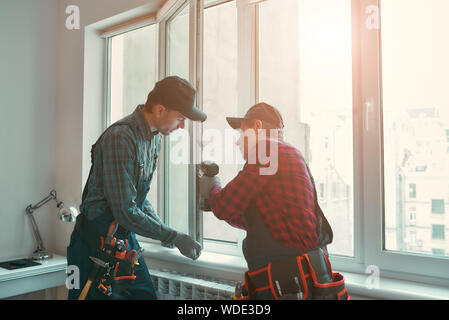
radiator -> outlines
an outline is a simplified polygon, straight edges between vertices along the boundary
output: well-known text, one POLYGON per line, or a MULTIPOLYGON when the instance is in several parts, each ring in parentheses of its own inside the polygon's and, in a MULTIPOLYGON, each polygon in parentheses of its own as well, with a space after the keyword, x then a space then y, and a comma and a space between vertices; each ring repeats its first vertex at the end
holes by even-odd
POLYGON ((231 300, 234 293, 236 282, 211 279, 200 275, 193 275, 181 274, 166 270, 150 270, 153 283, 158 299, 163 300, 231 300))

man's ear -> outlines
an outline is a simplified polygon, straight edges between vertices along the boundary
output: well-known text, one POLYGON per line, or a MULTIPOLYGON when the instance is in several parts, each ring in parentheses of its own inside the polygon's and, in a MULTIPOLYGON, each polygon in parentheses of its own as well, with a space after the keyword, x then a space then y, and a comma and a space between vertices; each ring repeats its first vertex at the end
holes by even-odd
POLYGON ((160 118, 161 117, 163 112, 166 108, 162 105, 161 104, 157 104, 153 106, 153 108, 152 113, 154 114, 156 118, 160 118))
POLYGON ((254 129, 259 130, 263 128, 263 125, 261 120, 255 120, 253 127, 254 129))

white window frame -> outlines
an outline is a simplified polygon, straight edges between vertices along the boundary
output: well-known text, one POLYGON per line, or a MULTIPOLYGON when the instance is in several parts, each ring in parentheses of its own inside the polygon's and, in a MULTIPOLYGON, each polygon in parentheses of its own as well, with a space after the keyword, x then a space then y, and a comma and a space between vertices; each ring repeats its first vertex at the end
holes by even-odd
POLYGON ((363 240, 364 246, 363 250, 365 265, 377 265, 388 275, 394 275, 394 278, 408 280, 413 279, 425 282, 449 285, 449 260, 445 258, 426 256, 405 252, 386 251, 385 247, 384 226, 384 218, 385 212, 384 203, 383 144, 382 97, 381 17, 380 13, 382 9, 380 0, 353 0, 353 5, 359 5, 361 19, 357 20, 363 23, 368 18, 368 14, 365 10, 370 6, 378 9, 379 29, 369 29, 359 24, 360 40, 360 63, 363 67, 360 73, 360 96, 355 107, 363 111, 364 124, 362 153, 363 163, 363 204, 364 236, 363 240))
MULTIPOLYGON (((198 62, 198 89, 200 98, 200 102, 199 106, 202 106, 202 81, 203 43, 203 30, 204 10, 211 7, 222 5, 229 2, 234 2, 237 7, 237 23, 239 27, 238 38, 238 75, 237 75, 239 91, 238 92, 238 110, 242 115, 249 106, 255 103, 256 99, 255 83, 256 79, 255 71, 256 67, 255 55, 253 50, 256 48, 256 42, 254 34, 255 5, 246 5, 240 0, 221 0, 213 1, 205 7, 204 0, 193 0, 197 2, 200 9, 199 19, 199 23, 201 27, 199 40, 200 42, 198 53, 199 57, 198 62)), ((237 243, 231 243, 224 241, 203 239, 203 234, 202 230, 203 224, 203 214, 198 208, 197 212, 198 230, 198 240, 201 241, 206 251, 239 257, 243 257, 242 250, 242 242, 244 238, 244 232, 239 232, 238 235, 237 243)), ((201 158, 201 150, 197 150, 199 151, 198 157, 201 158)), ((201 134, 197 139, 201 139, 201 134)))
MULTIPOLYGON (((354 257, 331 255, 331 259, 334 269, 364 275, 368 266, 374 265, 380 268, 381 276, 402 280, 419 281, 424 283, 449 286, 449 258, 434 256, 427 256, 405 252, 385 251, 383 167, 382 78, 380 0, 352 0, 353 85, 354 171, 354 257), (379 9, 378 13, 379 29, 369 29, 364 26, 371 12, 365 11, 369 7, 379 9)), ((256 1, 237 0, 239 31, 238 36, 239 54, 238 85, 239 89, 238 108, 242 112, 258 101, 258 36, 257 32, 258 12, 258 5, 256 1)), ((188 1, 190 6, 190 35, 189 48, 190 56, 189 79, 197 90, 197 106, 202 107, 202 56, 203 0, 170 0, 159 12, 157 16, 159 35, 159 44, 158 75, 161 80, 165 75, 166 49, 166 22, 188 1)), ((192 165, 189 174, 189 233, 202 243, 202 214, 196 206, 196 168, 192 165)), ((166 196, 167 185, 164 179, 166 175, 167 149, 164 142, 158 168, 159 194, 158 209, 166 215, 166 196)), ((238 246, 204 241, 205 251, 218 252, 227 255, 241 256, 241 238, 238 246)), ((200 163, 201 153, 194 141, 202 136, 201 125, 194 123, 190 130, 190 144, 193 148, 190 157, 191 163, 200 163)), ((217 5, 228 0, 224 0, 213 4, 217 5)), ((145 242, 153 242, 145 238, 145 242)))
MULTIPOLYGON (((196 24, 194 18, 195 14, 191 14, 197 9, 193 6, 192 1, 186 0, 173 1, 173 4, 161 18, 159 22, 160 27, 159 40, 160 47, 159 54, 160 59, 159 64, 160 69, 159 76, 159 81, 167 76, 167 57, 168 53, 167 46, 167 24, 181 11, 187 6, 189 6, 189 80, 196 88, 196 74, 194 58, 196 42, 196 24)), ((163 155, 159 161, 162 168, 161 173, 163 184, 161 188, 163 192, 159 193, 160 199, 164 204, 164 222, 170 225, 169 204, 168 192, 169 156, 168 140, 164 137, 161 152, 163 155)), ((196 196, 196 191, 194 187, 195 180, 192 177, 192 170, 189 170, 188 178, 189 180, 188 186, 189 202, 188 232, 190 236, 195 237, 196 231, 195 216, 196 204, 194 200, 196 196)), ((193 149, 189 154, 189 162, 194 164, 195 147, 193 140, 193 133, 197 126, 193 121, 189 127, 189 144, 193 149)))

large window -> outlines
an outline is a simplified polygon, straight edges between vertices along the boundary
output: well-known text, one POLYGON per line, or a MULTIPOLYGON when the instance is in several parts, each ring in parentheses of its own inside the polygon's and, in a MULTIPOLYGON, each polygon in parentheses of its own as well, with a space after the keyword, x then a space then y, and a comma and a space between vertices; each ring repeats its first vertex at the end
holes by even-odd
MULTIPOLYGON (((432 239, 444 239, 444 227, 432 224, 432 214, 440 214, 445 212, 444 201, 448 196, 447 182, 449 178, 449 155, 446 151, 447 147, 447 131, 449 127, 449 98, 447 94, 449 67, 449 42, 441 39, 447 39, 447 32, 449 25, 446 15, 449 9, 449 2, 444 0, 402 0, 386 1, 381 2, 383 126, 383 153, 385 200, 385 231, 386 249, 432 255, 433 242, 426 239, 432 230, 432 239), (424 240, 422 247, 411 247, 404 241, 409 227, 405 224, 408 204, 412 203, 421 216, 416 221, 417 238, 424 240)), ((446 246, 449 250, 449 241, 446 246)))
POLYGON ((366 265, 375 265, 395 276, 419 275, 421 281, 448 280, 449 239, 446 235, 449 218, 445 207, 449 198, 449 99, 447 93, 449 66, 449 44, 447 40, 449 2, 445 0, 278 0, 252 1, 188 0, 173 2, 176 7, 165 9, 160 22, 110 38, 110 122, 114 121, 132 112, 138 103, 143 103, 156 80, 169 75, 177 75, 192 81, 197 90, 198 104, 209 116, 203 125, 186 121, 186 129, 177 131, 164 139, 163 165, 159 164, 159 181, 153 183, 150 195, 153 206, 157 205, 156 183, 160 184, 159 213, 175 229, 194 235, 222 253, 236 252, 223 247, 239 248, 244 233, 215 218, 213 214, 196 210, 193 159, 212 160, 220 164, 220 178, 224 186, 241 170, 243 161, 235 143, 236 138, 225 120, 226 116, 241 116, 256 102, 266 102, 279 108, 285 123, 284 139, 300 150, 309 165, 316 184, 319 202, 334 231, 334 242, 328 247, 335 269, 364 273, 366 265))
POLYGON ((353 133, 352 68, 351 16, 351 0, 284 0, 262 2, 259 6, 258 38, 259 42, 258 76, 259 86, 259 100, 271 104, 279 109, 285 121, 285 140, 300 150, 308 163, 315 181, 320 204, 334 231, 334 242, 328 247, 331 253, 352 256, 354 247, 353 176, 354 172, 353 157, 353 133))

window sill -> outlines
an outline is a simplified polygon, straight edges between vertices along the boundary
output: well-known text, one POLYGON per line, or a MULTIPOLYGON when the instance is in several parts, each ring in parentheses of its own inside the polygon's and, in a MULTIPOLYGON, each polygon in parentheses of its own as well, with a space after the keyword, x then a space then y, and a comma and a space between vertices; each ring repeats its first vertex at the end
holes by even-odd
POLYGON ((141 242, 141 245, 144 249, 144 256, 150 269, 167 269, 181 273, 198 274, 202 274, 217 278, 217 271, 220 275, 219 278, 225 280, 242 281, 244 272, 247 270, 247 264, 243 257, 230 255, 221 254, 213 252, 203 251, 200 257, 194 261, 185 257, 176 249, 171 249, 163 247, 159 244, 155 243, 145 243, 141 242))
POLYGON ((441 286, 437 286, 402 280, 385 278, 380 277, 378 288, 369 289, 366 284, 368 274, 359 274, 347 272, 342 272, 346 280, 347 288, 351 295, 359 296, 360 298, 390 300, 449 300, 449 288, 441 286))
MULTIPOLYGON (((200 274, 225 280, 243 281, 243 275, 247 268, 247 264, 243 257, 220 254, 212 252, 203 252, 198 260, 194 261, 182 256, 177 249, 169 249, 153 243, 140 243, 145 250, 145 257, 150 269, 166 269, 181 273, 196 274, 200 274)), ((412 300, 449 300, 449 288, 438 286, 422 284, 414 282, 394 279, 380 278, 378 288, 369 289, 366 284, 368 275, 349 272, 341 272, 345 278, 347 288, 352 297, 357 299, 412 300)))

